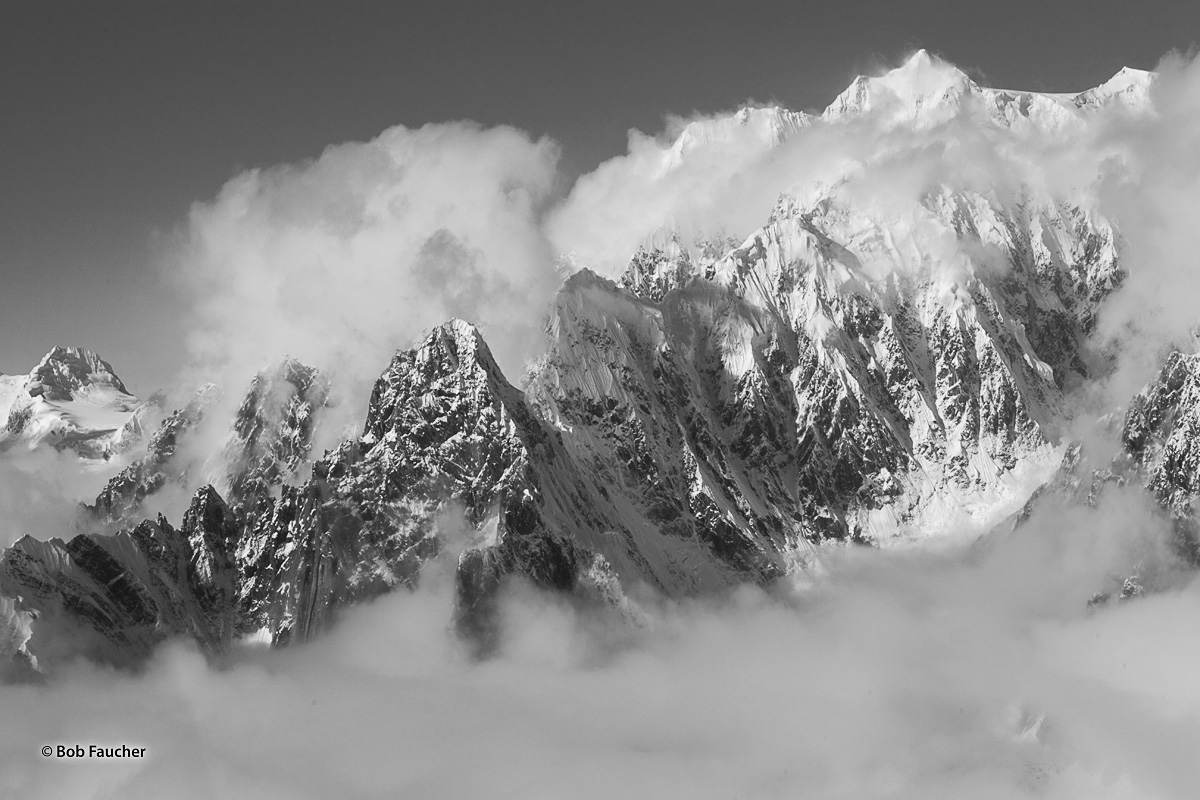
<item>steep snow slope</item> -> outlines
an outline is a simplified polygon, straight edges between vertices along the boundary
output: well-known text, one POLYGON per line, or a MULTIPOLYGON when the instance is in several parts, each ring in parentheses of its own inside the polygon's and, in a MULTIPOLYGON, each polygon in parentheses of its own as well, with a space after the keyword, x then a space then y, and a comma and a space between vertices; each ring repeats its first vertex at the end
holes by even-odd
POLYGON ((828 106, 821 117, 828 122, 870 114, 888 124, 927 127, 946 122, 963 113, 976 113, 1002 127, 1017 129, 1027 126, 1044 130, 1059 130, 1079 120, 1083 112, 1118 103, 1136 111, 1148 108, 1152 73, 1125 67, 1101 86, 1078 93, 1046 93, 997 89, 980 86, 955 66, 919 50, 903 65, 879 77, 860 76, 828 106))
MULTIPOLYGON (((1068 205, 1030 203, 1012 210, 978 195, 940 191, 900 215, 880 219, 827 200, 805 209, 785 199, 769 224, 724 258, 701 270, 677 252, 642 253, 623 277, 622 285, 646 298, 640 316, 611 310, 622 302, 616 296, 577 304, 572 314, 587 320, 572 337, 594 343, 589 350, 574 342, 563 345, 561 305, 552 330, 557 342, 531 391, 561 425, 604 424, 561 408, 614 403, 633 416, 633 395, 679 379, 663 364, 630 369, 629 353, 663 351, 706 369, 708 405, 731 403, 716 416, 728 421, 764 402, 758 423, 715 438, 726 463, 736 445, 787 459, 755 465, 763 477, 728 479, 731 488, 782 479, 810 489, 769 492, 801 512, 794 524, 807 538, 856 536, 876 540, 988 525, 1018 506, 1057 464, 1055 421, 1062 415, 1062 394, 1092 374, 1083 343, 1097 303, 1120 281, 1112 226, 1068 205), (787 419, 794 438, 756 442, 751 438, 787 419), (949 251, 960 260, 951 266, 938 259, 949 251), (582 375, 564 378, 564 362, 582 375), (734 326, 727 317, 734 313, 745 321, 734 326), (678 334, 667 323, 679 319, 678 334)), ((678 400, 644 413, 657 421, 686 406, 678 400)), ((638 440, 645 434, 637 426, 632 432, 607 431, 609 438, 638 440)), ((675 454, 680 448, 665 440, 657 449, 675 454)), ((744 516, 731 518, 740 530, 752 527, 744 516)))

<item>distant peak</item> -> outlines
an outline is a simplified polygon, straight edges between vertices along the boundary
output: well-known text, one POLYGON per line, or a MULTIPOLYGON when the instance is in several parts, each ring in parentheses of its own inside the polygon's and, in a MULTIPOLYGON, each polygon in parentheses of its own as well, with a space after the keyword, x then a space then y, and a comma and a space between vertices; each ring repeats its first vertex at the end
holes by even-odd
POLYGON ((901 65, 877 77, 859 76, 825 111, 825 118, 834 118, 881 109, 911 115, 933 108, 952 106, 956 100, 978 89, 965 73, 952 64, 934 56, 923 48, 915 52, 901 65))
POLYGON ((878 80, 885 80, 892 84, 894 89, 900 89, 902 84, 908 84, 912 90, 924 93, 932 89, 954 83, 960 83, 967 78, 966 74, 953 64, 930 54, 925 49, 919 49, 901 65, 885 74, 878 80))
POLYGON ((1155 78, 1155 73, 1148 71, 1123 66, 1112 78, 1100 85, 1077 95, 1075 101, 1078 106, 1099 106, 1113 101, 1136 105, 1148 103, 1150 88, 1155 78))
POLYGON ((1141 86, 1148 85, 1154 79, 1154 73, 1149 71, 1124 66, 1114 76, 1101 86, 1112 91, 1120 91, 1133 86, 1141 86))
POLYGON ((918 67, 926 65, 930 65, 936 61, 934 57, 930 55, 926 49, 922 48, 915 51, 906 61, 906 66, 913 66, 918 67))
POLYGON ((50 363, 98 365, 108 366, 95 352, 82 347, 68 346, 54 346, 42 359, 38 366, 50 363))
POLYGON ((111 366, 93 351, 79 347, 56 346, 48 352, 30 374, 30 394, 34 396, 43 394, 50 400, 69 400, 73 392, 86 385, 107 385, 127 395, 128 391, 111 366))

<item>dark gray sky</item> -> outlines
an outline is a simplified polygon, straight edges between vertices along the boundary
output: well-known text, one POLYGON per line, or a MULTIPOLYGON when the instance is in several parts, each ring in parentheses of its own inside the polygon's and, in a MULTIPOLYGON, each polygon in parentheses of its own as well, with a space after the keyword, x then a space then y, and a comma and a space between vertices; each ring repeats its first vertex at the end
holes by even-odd
POLYGON ((209 199, 230 176, 245 168, 314 157, 329 143, 369 139, 388 126, 467 118, 486 124, 507 123, 556 140, 563 146, 564 184, 624 149, 627 129, 660 131, 663 115, 725 110, 752 98, 798 109, 821 109, 859 73, 879 71, 917 47, 926 47, 991 86, 1052 91, 1082 90, 1104 81, 1124 65, 1150 69, 1169 49, 1189 50, 1200 38, 1200 3, 1184 2, 799 2, 582 2, 519 0, 505 3, 236 0, 149 0, 0 0, 0 373, 26 372, 54 344, 78 344, 98 350, 142 396, 169 380, 183 352, 178 320, 184 308, 156 270, 166 237, 183 221, 191 202, 209 199))

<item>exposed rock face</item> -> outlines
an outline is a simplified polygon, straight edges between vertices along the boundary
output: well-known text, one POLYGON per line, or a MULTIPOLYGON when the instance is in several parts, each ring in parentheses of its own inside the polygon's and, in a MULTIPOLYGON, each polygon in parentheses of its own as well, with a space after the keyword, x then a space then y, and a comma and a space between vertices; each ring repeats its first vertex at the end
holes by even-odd
POLYGON ((1135 398, 1126 414, 1122 437, 1126 450, 1143 467, 1147 486, 1167 508, 1180 515, 1191 515, 1193 502, 1200 492, 1200 355, 1173 352, 1168 357, 1158 377, 1135 398))
MULTIPOLYGON (((36 614, 36 634, 24 643, 23 652, 51 661, 58 656, 80 653, 118 663, 135 662, 158 641, 174 634, 195 637, 208 653, 218 653, 265 614, 248 576, 263 558, 252 550, 251 532, 295 515, 299 492, 292 490, 276 501, 282 483, 308 467, 314 415, 325 403, 328 387, 315 371, 287 358, 275 370, 257 375, 239 408, 215 472, 235 504, 229 507, 212 485, 196 492, 178 530, 161 516, 110 534, 80 534, 68 542, 21 539, 0 560, 0 592, 19 599, 21 612, 36 614)), ((146 454, 108 482, 91 510, 108 529, 132 523, 145 499, 171 482, 185 486, 195 460, 180 460, 179 448, 211 408, 219 392, 206 385, 184 409, 171 413, 148 442, 146 454)), ((285 562, 287 552, 273 554, 285 562)))
POLYGON ((329 385, 316 370, 287 357, 275 369, 256 375, 236 414, 231 432, 222 453, 219 479, 237 510, 252 514, 273 487, 290 479, 309 465, 315 422, 320 411, 328 401, 329 385))
POLYGON ((44 662, 79 654, 118 664, 135 663, 163 638, 182 634, 194 638, 207 653, 218 653, 227 647, 233 636, 236 613, 234 586, 237 577, 231 554, 239 531, 230 510, 211 487, 200 489, 177 530, 162 517, 112 535, 78 535, 67 542, 54 538, 41 542, 26 535, 0 558, 0 593, 20 598, 22 609, 37 616, 25 650, 44 662))
MULTIPOLYGON (((286 486, 310 447, 312 413, 326 394, 317 374, 293 362, 257 379, 238 412, 225 455, 227 486, 236 503, 228 508, 211 486, 198 493, 179 532, 162 518, 110 536, 82 535, 65 544, 22 539, 0 562, 6 582, 1 588, 38 614, 38 634, 27 649, 44 660, 67 623, 93 631, 87 653, 112 660, 135 658, 168 633, 200 636, 218 648, 234 628, 242 634, 263 630, 277 643, 306 638, 320 630, 338 607, 415 581, 419 563, 439 550, 431 529, 445 502, 455 502, 472 524, 497 515, 497 545, 482 558, 481 582, 517 571, 556 588, 571 589, 583 558, 568 538, 551 534, 531 496, 538 480, 528 465, 556 446, 554 437, 531 414, 523 396, 504 379, 476 329, 457 321, 438 329, 420 348, 399 353, 374 390, 364 435, 314 464, 312 480, 286 486), (219 634, 197 623, 195 614, 177 613, 178 596, 196 593, 201 611, 236 609, 232 617, 222 616, 219 634), (192 564, 187 582, 181 571, 164 591, 149 578, 163 560, 192 564)), ((108 487, 97 508, 128 509, 161 479, 161 467, 171 459, 175 437, 196 415, 193 408, 172 416, 146 458, 108 487)))
MULTIPOLYGON (((1063 394, 1102 368, 1084 347, 1097 305, 1121 281, 1112 226, 1069 205, 1032 201, 1010 210, 976 194, 933 192, 905 218, 874 218, 827 199, 804 209, 785 199, 767 227, 702 272, 674 254, 639 254, 621 282, 653 303, 646 322, 659 339, 643 343, 709 368, 705 379, 729 421, 757 407, 758 415, 716 439, 759 454, 773 453, 787 463, 750 458, 761 465, 762 477, 727 480, 729 486, 747 487, 779 480, 793 488, 765 490, 740 504, 769 511, 780 526, 794 512, 805 537, 879 538, 977 522, 985 526, 1044 479, 1057 465, 1055 420, 1061 415, 1063 394), (957 242, 963 262, 954 270, 930 257, 947 241, 957 242), (706 305, 716 311, 699 320, 694 313, 706 305), (787 419, 791 434, 771 429, 787 419)), ((616 369, 610 384, 635 373, 616 369)))
POLYGON ((1145 486, 1171 514, 1182 545, 1191 561, 1200 565, 1200 525, 1197 521, 1197 499, 1200 495, 1200 355, 1172 352, 1156 379, 1133 399, 1125 418, 1121 437, 1126 451, 1136 466, 1145 486))
POLYGON ((16 446, 31 448, 46 444, 60 450, 70 449, 87 459, 103 460, 134 448, 142 439, 144 421, 157 410, 153 403, 142 403, 128 391, 111 366, 92 351, 75 347, 54 347, 27 376, 0 376, 0 415, 6 420, 0 435, 0 452, 16 446))
POLYGON ((31 373, 28 394, 33 397, 42 396, 48 400, 61 402, 72 400, 78 392, 91 387, 109 387, 122 394, 129 394, 124 385, 116 375, 111 366, 92 351, 74 347, 54 347, 31 373))

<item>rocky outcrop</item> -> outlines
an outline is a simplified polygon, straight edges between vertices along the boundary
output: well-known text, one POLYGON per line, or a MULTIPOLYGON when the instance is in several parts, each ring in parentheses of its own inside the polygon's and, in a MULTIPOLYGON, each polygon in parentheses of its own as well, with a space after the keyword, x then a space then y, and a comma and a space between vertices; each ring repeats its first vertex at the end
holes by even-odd
POLYGON ((1192 563, 1200 564, 1200 522, 1197 518, 1197 500, 1200 496, 1200 354, 1171 352, 1156 379, 1134 398, 1126 414, 1122 431, 1122 442, 1129 460, 1137 467, 1137 474, 1143 484, 1171 515, 1183 553, 1192 563))
POLYGON ((17 600, 22 611, 33 614, 32 634, 22 648, 44 664, 79 655, 117 664, 135 664, 160 641, 173 635, 191 636, 206 652, 215 654, 227 648, 236 630, 235 570, 231 555, 239 530, 232 513, 210 486, 198 491, 178 529, 161 517, 111 535, 81 534, 66 542, 53 537, 42 542, 26 535, 0 557, 0 593, 17 600))

